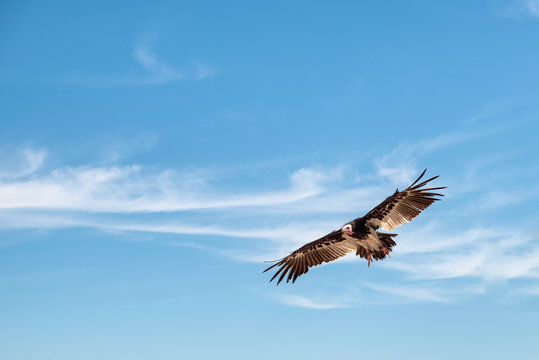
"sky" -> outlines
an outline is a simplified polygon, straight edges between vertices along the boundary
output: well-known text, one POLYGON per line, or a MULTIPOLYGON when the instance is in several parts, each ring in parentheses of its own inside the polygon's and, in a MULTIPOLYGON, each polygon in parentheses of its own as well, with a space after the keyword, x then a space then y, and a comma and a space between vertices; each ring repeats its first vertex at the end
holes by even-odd
POLYGON ((368 358, 373 359, 535 359, 539 349, 539 212, 535 204, 539 199, 539 0, 430 1, 293 1, 171 1, 135 2, 2 1, 0 12, 0 358, 13 360, 282 359, 368 358), (399 229, 392 257, 372 264, 352 255, 312 269, 293 284, 276 285, 263 270, 274 260, 364 214, 396 190, 406 188, 426 167, 436 186, 446 186, 445 197, 399 229))

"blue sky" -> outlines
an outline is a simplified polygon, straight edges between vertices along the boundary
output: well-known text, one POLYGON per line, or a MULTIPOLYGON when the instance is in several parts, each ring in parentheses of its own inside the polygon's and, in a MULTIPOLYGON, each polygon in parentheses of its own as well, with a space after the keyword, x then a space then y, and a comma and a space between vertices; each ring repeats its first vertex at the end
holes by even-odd
POLYGON ((288 359, 363 356, 374 359, 535 358, 539 350, 539 228, 537 224, 539 132, 539 1, 494 1, 338 2, 159 2, 143 3, 3 2, 0 11, 0 357, 8 359, 288 359), (372 264, 353 256, 315 268, 292 285, 268 283, 264 260, 273 260, 365 213, 396 189, 405 187, 427 167, 447 196, 410 223, 400 227, 392 258, 372 264))

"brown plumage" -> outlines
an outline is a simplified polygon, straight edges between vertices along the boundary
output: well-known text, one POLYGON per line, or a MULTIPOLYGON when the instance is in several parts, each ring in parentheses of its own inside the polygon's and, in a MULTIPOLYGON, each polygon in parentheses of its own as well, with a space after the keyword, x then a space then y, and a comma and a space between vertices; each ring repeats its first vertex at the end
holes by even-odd
POLYGON ((384 259, 396 244, 393 238, 398 234, 384 233, 375 231, 380 228, 389 232, 403 223, 409 222, 443 195, 431 191, 443 189, 446 187, 422 188, 429 182, 437 178, 436 176, 422 182, 418 183, 425 173, 427 169, 406 189, 399 192, 398 190, 364 216, 353 220, 345 225, 339 230, 334 231, 317 240, 306 244, 263 271, 265 272, 275 267, 279 268, 270 281, 279 276, 277 285, 286 278, 286 282, 292 281, 293 284, 300 275, 307 273, 310 267, 317 266, 324 262, 329 262, 355 251, 357 255, 368 260, 369 267, 371 261, 384 259))

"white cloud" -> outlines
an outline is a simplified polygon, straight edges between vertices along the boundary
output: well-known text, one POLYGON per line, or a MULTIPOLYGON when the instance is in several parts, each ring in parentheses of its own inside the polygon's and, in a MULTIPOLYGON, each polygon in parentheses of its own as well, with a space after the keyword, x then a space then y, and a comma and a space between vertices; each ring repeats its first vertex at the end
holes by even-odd
POLYGON ((403 255, 412 254, 439 253, 443 251, 449 251, 455 248, 464 248, 479 242, 487 236, 492 236, 496 235, 496 229, 475 228, 467 229, 460 232, 451 234, 439 221, 430 221, 418 229, 413 227, 406 232, 406 241, 400 241, 397 237, 399 254, 403 255))
MULTIPOLYGON (((394 191, 394 186, 405 187, 421 170, 414 165, 423 153, 457 145, 489 133, 478 134, 447 134, 414 144, 400 145, 388 154, 378 157, 372 173, 361 173, 361 187, 356 182, 357 174, 344 166, 328 167, 302 167, 288 173, 288 181, 280 187, 232 187, 228 177, 240 176, 245 169, 221 170, 157 170, 136 165, 126 166, 91 166, 47 168, 45 151, 20 152, 22 167, 4 166, 17 161, 1 161, 0 174, 12 174, 0 178, 0 229, 28 228, 89 227, 110 231, 166 233, 191 235, 184 244, 171 241, 170 245, 191 246, 198 244, 204 248, 241 261, 259 261, 280 258, 304 243, 314 240, 373 207, 394 191), (239 251, 226 246, 215 247, 204 242, 209 236, 222 236, 240 239, 246 246, 239 251)), ((391 259, 376 263, 376 268, 406 282, 406 286, 382 285, 371 282, 364 286, 388 298, 398 297, 404 301, 422 301, 445 302, 480 293, 465 287, 453 287, 455 279, 476 282, 478 290, 492 282, 539 278, 539 239, 535 232, 520 228, 527 223, 512 223, 504 217, 502 223, 492 217, 500 211, 532 197, 529 192, 537 193, 536 186, 507 191, 514 180, 501 169, 498 156, 487 163, 471 158, 462 163, 462 173, 442 174, 436 185, 456 184, 447 199, 429 209, 426 214, 398 229, 397 245, 391 259), (485 166, 491 169, 485 182, 485 166), (496 182, 508 177, 502 186, 496 182)), ((354 297, 343 295, 342 299, 322 296, 288 295, 277 300, 286 304, 320 309, 352 306, 359 303, 354 297)), ((358 260, 351 254, 344 261, 358 260)), ((534 212, 526 215, 534 221, 534 212)))
POLYGON ((522 8, 524 12, 525 12, 529 15, 535 17, 539 17, 539 0, 525 0, 522 5, 522 8))
POLYGON ((124 213, 147 212, 163 212, 255 206, 263 207, 290 203, 316 195, 325 190, 323 184, 327 177, 315 170, 301 169, 291 175, 291 185, 289 189, 252 194, 244 193, 233 193, 229 194, 218 192, 205 183, 205 179, 196 174, 180 173, 170 170, 153 173, 148 172, 139 166, 128 166, 60 168, 38 177, 21 181, 0 181, 0 209, 18 209, 23 208, 46 209, 64 209, 95 212, 117 212, 124 213))
POLYGON ((432 280, 459 278, 479 278, 485 281, 504 281, 517 278, 539 278, 539 238, 513 229, 506 229, 499 227, 493 227, 489 229, 481 228, 472 229, 446 237, 441 237, 434 231, 428 231, 418 238, 414 239, 418 244, 429 244, 426 249, 421 246, 416 250, 413 245, 400 242, 404 247, 403 251, 399 250, 399 257, 384 265, 407 274, 411 279, 432 280))
MULTIPOLYGON (((480 295, 486 293, 486 287, 481 283, 467 284, 461 284, 446 286, 442 283, 430 282, 410 282, 404 281, 389 283, 362 282, 334 288, 330 295, 321 295, 318 289, 314 290, 317 295, 305 294, 272 294, 268 296, 274 300, 285 305, 319 310, 343 308, 356 308, 371 305, 379 306, 404 303, 449 303, 480 295)), ((302 292, 309 292, 313 289, 302 292)))
POLYGON ((185 77, 178 70, 174 69, 169 65, 157 58, 157 56, 153 53, 150 50, 147 46, 141 45, 136 45, 134 52, 134 57, 139 63, 143 67, 152 74, 152 80, 156 82, 169 82, 174 81, 181 80, 185 77))
POLYGON ((332 309, 345 308, 350 307, 347 303, 341 300, 337 299, 323 299, 315 297, 309 297, 298 295, 282 294, 277 295, 273 295, 274 300, 283 304, 291 306, 300 307, 311 309, 321 310, 332 309))
POLYGON ((516 191, 512 189, 503 191, 499 190, 493 191, 486 193, 476 206, 471 209, 478 210, 476 209, 484 210, 497 209, 513 205, 519 204, 523 202, 532 200, 536 199, 539 195, 539 190, 536 188, 527 188, 522 190, 516 191))
POLYGON ((150 151, 158 142, 158 135, 151 133, 140 133, 138 134, 130 134, 122 137, 114 136, 100 140, 105 144, 101 146, 103 149, 100 155, 102 162, 107 163, 115 163, 120 160, 138 153, 150 151))
POLYGON ((513 2, 509 3, 509 5, 499 11, 499 15, 509 17, 516 18, 524 16, 539 17, 539 0, 516 0, 513 2))
POLYGON ((391 151, 378 158, 375 163, 378 177, 384 178, 389 180, 396 185, 409 183, 421 168, 417 163, 417 159, 425 155, 438 150, 451 147, 460 144, 472 141, 499 131, 496 127, 487 131, 481 132, 453 132, 447 133, 424 140, 413 142, 403 142, 399 144, 391 151))
POLYGON ((405 286, 397 284, 385 285, 369 283, 364 283, 364 286, 379 292, 394 296, 401 297, 413 302, 449 302, 448 298, 440 293, 439 289, 433 289, 415 285, 409 286, 405 286))
POLYGON ((37 171, 44 163, 47 153, 45 150, 38 150, 30 148, 25 148, 13 151, 9 149, 4 149, 0 152, 2 157, 0 157, 0 179, 16 179, 30 175, 37 171))
POLYGON ((381 164, 378 164, 378 176, 389 179, 395 184, 405 184, 410 182, 411 178, 416 172, 415 168, 408 164, 397 164, 393 166, 385 166, 381 164))
POLYGON ((202 80, 210 77, 214 75, 215 74, 215 70, 207 65, 206 65, 196 62, 195 64, 194 62, 195 70, 195 79, 198 80, 202 80))
POLYGON ((482 284, 464 285, 458 285, 446 286, 442 283, 424 282, 416 282, 414 283, 404 282, 399 283, 383 284, 363 283, 364 287, 377 291, 385 296, 378 302, 381 304, 386 303, 390 304, 404 301, 412 303, 423 302, 428 302, 447 303, 457 301, 467 297, 476 296, 480 294, 484 294, 486 290, 482 284))
POLYGON ((148 45, 139 43, 135 47, 133 54, 134 59, 149 73, 148 77, 126 80, 127 83, 152 84, 166 83, 179 81, 190 80, 196 81, 205 79, 214 75, 215 71, 207 65, 197 62, 193 63, 192 66, 179 69, 174 67, 162 60, 152 51, 148 45))
MULTIPOLYGON (((153 50, 148 40, 137 42, 133 47, 132 58, 140 68, 127 74, 125 73, 116 75, 104 76, 74 76, 59 80, 64 83, 75 84, 81 84, 91 86, 112 86, 135 85, 156 85, 183 82, 192 82, 201 81, 214 76, 217 72, 215 68, 209 65, 199 61, 166 61, 153 50)), ((123 68, 132 68, 127 65, 123 68)))
POLYGON ((342 168, 336 168, 329 171, 319 170, 311 168, 301 168, 293 173, 291 177, 291 182, 294 189, 301 189, 304 191, 309 191, 315 193, 321 193, 324 189, 324 185, 331 182, 336 182, 342 178, 343 170, 342 168))

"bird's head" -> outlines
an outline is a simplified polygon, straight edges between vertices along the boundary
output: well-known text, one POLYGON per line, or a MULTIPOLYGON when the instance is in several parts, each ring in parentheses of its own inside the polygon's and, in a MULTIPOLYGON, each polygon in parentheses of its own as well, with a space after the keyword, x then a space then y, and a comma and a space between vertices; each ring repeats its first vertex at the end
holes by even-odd
POLYGON ((346 233, 344 234, 352 235, 353 233, 352 229, 352 225, 351 224, 347 224, 342 227, 341 232, 346 233))

